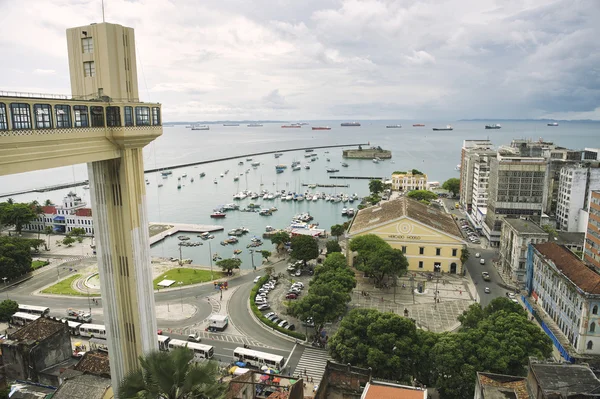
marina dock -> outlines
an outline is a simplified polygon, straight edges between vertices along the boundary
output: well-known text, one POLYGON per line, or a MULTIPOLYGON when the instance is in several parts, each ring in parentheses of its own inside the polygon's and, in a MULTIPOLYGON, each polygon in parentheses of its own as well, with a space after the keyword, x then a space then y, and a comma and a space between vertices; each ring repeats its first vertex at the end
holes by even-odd
POLYGON ((350 186, 347 184, 314 184, 302 183, 302 186, 306 187, 309 186, 314 186, 322 188, 346 188, 350 186))
POLYGON ((371 180, 384 180, 387 178, 383 177, 379 177, 359 176, 346 176, 330 175, 329 178, 332 179, 352 179, 371 180))
POLYGON ((150 231, 150 246, 155 244, 172 235, 179 233, 199 233, 220 231, 224 230, 224 226, 214 225, 182 224, 180 223, 155 223, 151 222, 149 227, 150 231))

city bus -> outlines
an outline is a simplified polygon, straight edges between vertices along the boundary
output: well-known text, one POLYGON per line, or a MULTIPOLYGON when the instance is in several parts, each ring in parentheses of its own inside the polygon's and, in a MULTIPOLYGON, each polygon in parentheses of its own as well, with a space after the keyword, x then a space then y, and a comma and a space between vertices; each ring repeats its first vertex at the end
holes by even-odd
POLYGON ((259 366, 265 365, 269 367, 277 370, 281 370, 284 365, 284 357, 277 355, 264 352, 257 351, 241 347, 237 347, 233 352, 233 356, 235 361, 241 361, 246 363, 250 366, 261 367, 259 366))
POLYGON ((171 338, 165 335, 157 335, 158 339, 159 350, 164 351, 168 351, 169 347, 168 345, 171 338))
POLYGON ((94 324, 83 324, 79 326, 79 333, 82 337, 101 338, 105 339, 107 336, 106 330, 104 325, 94 324))
POLYGON ((20 326, 24 326, 24 325, 36 320, 42 316, 21 312, 17 312, 12 315, 11 320, 12 324, 20 326))
POLYGON ((80 334, 79 329, 82 324, 83 323, 71 321, 67 321, 67 325, 70 333, 72 335, 78 335, 80 334))
POLYGON ((185 341, 177 339, 170 339, 168 342, 168 347, 170 351, 177 347, 186 347, 194 352, 194 356, 196 360, 209 359, 213 357, 214 351, 213 346, 192 342, 185 341))
POLYGON ((30 305, 19 304, 18 308, 19 312, 32 314, 40 316, 45 316, 49 314, 50 310, 50 308, 42 306, 38 306, 30 305))

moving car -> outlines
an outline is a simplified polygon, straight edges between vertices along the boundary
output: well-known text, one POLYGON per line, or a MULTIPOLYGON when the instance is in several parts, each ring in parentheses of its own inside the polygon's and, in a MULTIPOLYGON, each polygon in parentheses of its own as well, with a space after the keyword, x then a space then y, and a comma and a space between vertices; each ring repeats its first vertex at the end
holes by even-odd
POLYGON ((187 340, 191 342, 201 342, 201 339, 197 333, 193 333, 188 335, 188 339, 187 340))
POLYGON ((253 280, 255 284, 256 283, 260 280, 260 278, 262 277, 258 276, 253 280))
POLYGON ((476 258, 480 258, 480 253, 476 253, 475 256, 476 258))
POLYGON ((491 278, 488 272, 482 272, 482 276, 484 281, 491 281, 491 278))
POLYGON ((480 260, 480 264, 483 265, 485 264, 485 259, 481 258, 480 260))
POLYGON ((485 293, 490 293, 491 292, 489 287, 485 287, 485 293))

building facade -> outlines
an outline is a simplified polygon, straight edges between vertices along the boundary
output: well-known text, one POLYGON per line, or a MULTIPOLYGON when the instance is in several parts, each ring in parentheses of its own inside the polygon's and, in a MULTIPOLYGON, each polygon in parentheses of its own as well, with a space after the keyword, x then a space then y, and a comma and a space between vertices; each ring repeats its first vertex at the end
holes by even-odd
POLYGON ((522 157, 507 153, 499 152, 496 158, 492 158, 490 164, 489 197, 485 222, 483 226, 483 231, 491 246, 499 247, 502 221, 505 217, 541 218, 547 193, 545 183, 547 163, 544 157, 522 157))
POLYGON ((526 278, 526 265, 528 245, 547 242, 549 234, 537 225, 530 221, 512 218, 506 218, 503 222, 501 231, 500 246, 500 263, 505 272, 509 274, 513 280, 520 283, 524 283, 526 278))
POLYGON ((593 168, 588 166, 576 165, 561 168, 557 198, 557 207, 556 212, 559 230, 570 232, 583 232, 587 227, 588 203, 590 196, 590 190, 600 190, 600 168, 593 168))
POLYGON ((461 152, 460 175, 460 203, 463 209, 469 213, 471 212, 473 195, 474 166, 479 154, 491 156, 494 156, 495 152, 492 148, 492 144, 490 140, 464 140, 461 152))
POLYGON ((407 171, 409 172, 395 173, 392 174, 392 189, 396 191, 426 190, 428 189, 427 175, 423 174, 415 174, 411 171, 407 171))
POLYGON ((42 206, 43 213, 28 224, 24 226, 24 230, 39 232, 43 232, 47 226, 51 226, 55 233, 61 233, 68 234, 74 228, 83 228, 87 235, 94 235, 92 209, 86 207, 87 204, 76 194, 71 192, 65 196, 61 205, 57 206, 42 206))
MULTIPOLYGON (((431 272, 441 272, 461 275, 463 271, 461 259, 462 251, 466 247, 466 243, 462 238, 460 230, 451 216, 437 209, 406 197, 402 197, 395 200, 387 201, 378 206, 373 206, 360 210, 353 220, 347 231, 347 238, 351 239, 365 234, 374 234, 380 237, 393 247, 402 250, 409 263, 408 269, 412 271, 431 272)), ((353 253, 348 253, 348 259, 352 259, 353 253)))
POLYGON ((585 238, 584 257, 584 261, 598 270, 600 270, 600 190, 592 190, 590 196, 589 215, 587 229, 585 238))
POLYGON ((575 352, 584 355, 600 355, 600 276, 589 268, 568 249, 553 242, 529 245, 527 264, 527 289, 529 294, 533 299, 554 322, 568 341, 575 352))

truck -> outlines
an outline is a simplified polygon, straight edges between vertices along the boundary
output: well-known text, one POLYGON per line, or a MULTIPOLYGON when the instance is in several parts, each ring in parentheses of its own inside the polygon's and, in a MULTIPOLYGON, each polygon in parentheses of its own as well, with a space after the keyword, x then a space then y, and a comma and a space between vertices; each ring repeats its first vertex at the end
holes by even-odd
POLYGON ((212 332, 217 331, 223 331, 227 328, 228 324, 228 316, 224 315, 213 315, 209 317, 207 330, 212 332))
POLYGON ((77 310, 77 309, 76 309, 71 308, 67 309, 67 315, 66 319, 70 321, 73 321, 85 323, 90 323, 92 322, 92 318, 91 314, 84 311, 77 310))

